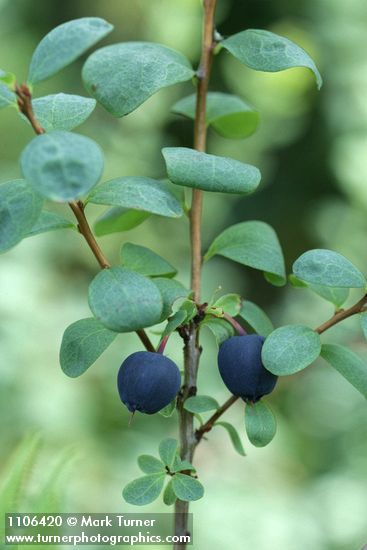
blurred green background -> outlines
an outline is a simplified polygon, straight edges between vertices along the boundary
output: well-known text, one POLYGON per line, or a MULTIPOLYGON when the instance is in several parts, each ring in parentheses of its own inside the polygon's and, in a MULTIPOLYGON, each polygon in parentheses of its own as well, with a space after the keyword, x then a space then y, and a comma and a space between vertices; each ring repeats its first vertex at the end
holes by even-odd
MULTIPOLYGON (((248 199, 213 194, 206 196, 203 227, 205 248, 225 226, 249 219, 263 219, 274 226, 283 246, 288 267, 306 248, 329 247, 345 255, 367 273, 366 233, 367 229, 367 7, 365 0, 219 0, 217 26, 224 36, 251 27, 267 28, 297 41, 315 58, 326 83, 318 94, 310 72, 296 69, 276 74, 262 74, 245 68, 223 51, 215 60, 211 89, 234 92, 260 109, 261 125, 255 136, 243 141, 230 141, 209 132, 208 151, 258 165, 264 175, 260 190, 248 199)), ((73 380, 65 377, 58 365, 58 351, 64 329, 75 320, 89 316, 86 289, 98 266, 79 234, 58 232, 27 239, 0 259, 0 470, 6 472, 15 462, 13 451, 28 433, 39 433, 42 443, 38 459, 28 472, 16 509, 28 510, 61 461, 69 464, 56 492, 55 510, 71 512, 139 511, 122 501, 121 488, 139 474, 135 459, 139 453, 156 453, 159 439, 176 435, 176 418, 137 415, 129 429, 127 412, 118 399, 115 382, 117 370, 124 357, 142 347, 135 335, 122 335, 83 377, 73 380)), ((367 407, 364 399, 321 359, 316 365, 295 376, 281 379, 269 401, 277 414, 279 432, 269 448, 257 449, 244 440, 243 404, 238 403, 226 414, 242 434, 248 457, 236 455, 224 431, 215 429, 197 450, 196 464, 207 493, 204 499, 193 504, 195 549, 243 548, 261 550, 359 550, 367 540, 367 407)), ((115 25, 115 30, 103 43, 133 40, 157 41, 183 51, 196 66, 200 50, 201 0, 63 0, 0 0, 0 67, 16 73, 19 81, 25 79, 32 51, 45 33, 65 20, 85 16, 101 16, 115 25)), ((192 145, 192 123, 169 113, 173 102, 193 91, 190 83, 164 89, 127 118, 113 119, 100 106, 78 131, 96 139, 106 154, 105 180, 122 175, 164 176, 161 146, 192 145)), ((260 274, 223 259, 213 259, 204 269, 203 298, 208 298, 220 285, 223 292, 237 292, 263 306, 276 325, 302 322, 314 328, 333 313, 330 305, 307 290, 270 287, 260 274)), ((100 238, 109 258, 117 262, 120 245, 127 241, 151 247, 180 269, 180 281, 189 283, 188 222, 153 217, 131 232, 100 238)), ((33 134, 12 108, 0 112, 1 181, 20 176, 18 156, 33 134)), ((216 346, 210 334, 203 334, 204 351, 198 390, 223 401, 229 396, 216 371, 216 346)), ((59 92, 85 94, 80 77, 82 59, 36 88, 36 96, 59 92)), ((323 340, 346 343, 367 359, 366 347, 356 319, 352 318, 330 330, 323 340)), ((180 364, 182 343, 175 335, 167 348, 168 355, 180 364)), ((143 511, 168 511, 159 500, 143 511)), ((91 220, 102 212, 96 207, 88 207, 91 220)))

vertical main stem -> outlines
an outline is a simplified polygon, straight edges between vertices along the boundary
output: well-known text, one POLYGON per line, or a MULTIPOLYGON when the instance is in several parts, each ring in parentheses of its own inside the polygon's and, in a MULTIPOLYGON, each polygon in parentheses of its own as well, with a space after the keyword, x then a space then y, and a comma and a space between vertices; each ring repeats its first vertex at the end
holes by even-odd
MULTIPOLYGON (((181 458, 191 462, 197 443, 194 426, 194 416, 183 408, 183 404, 188 397, 196 394, 197 376, 201 351, 199 343, 198 326, 192 323, 185 341, 184 352, 184 381, 182 393, 178 403, 181 458)), ((206 149, 207 126, 206 121, 206 99, 208 88, 214 44, 214 18, 216 6, 216 0, 204 0, 204 15, 201 59, 197 75, 198 80, 194 134, 194 148, 203 153, 206 149)), ((192 201, 190 215, 191 261, 191 285, 196 303, 200 302, 201 271, 202 265, 201 221, 203 202, 203 192, 195 189, 192 194, 192 201)), ((177 500, 175 506, 175 534, 179 536, 188 534, 188 521, 189 503, 177 500)), ((175 543, 174 550, 186 550, 186 543, 175 543)))

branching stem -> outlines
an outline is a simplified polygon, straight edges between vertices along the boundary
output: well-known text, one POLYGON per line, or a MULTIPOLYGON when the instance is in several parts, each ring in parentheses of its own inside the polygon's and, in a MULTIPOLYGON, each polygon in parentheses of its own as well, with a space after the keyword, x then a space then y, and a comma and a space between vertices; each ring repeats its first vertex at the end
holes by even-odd
MULTIPOLYGON (((80 233, 84 238, 95 257, 101 268, 104 269, 111 267, 111 265, 103 253, 95 238, 84 212, 84 204, 80 201, 73 201, 68 203, 76 218, 78 223, 78 229, 80 233)), ((15 85, 15 92, 17 96, 17 101, 20 112, 28 119, 35 133, 38 135, 44 134, 45 131, 38 121, 33 110, 32 101, 32 95, 29 88, 26 84, 15 85)), ((148 336, 142 328, 136 332, 141 341, 147 350, 154 352, 155 349, 148 336)))

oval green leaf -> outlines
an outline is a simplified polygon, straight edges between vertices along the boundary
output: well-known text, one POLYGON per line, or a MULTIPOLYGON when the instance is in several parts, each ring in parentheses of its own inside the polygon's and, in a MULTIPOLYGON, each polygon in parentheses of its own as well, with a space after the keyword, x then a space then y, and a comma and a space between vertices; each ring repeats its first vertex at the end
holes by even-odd
POLYGON ((240 295, 232 293, 233 294, 227 294, 222 296, 213 303, 209 308, 220 309, 225 313, 235 318, 239 313, 241 309, 242 301, 240 295))
POLYGON ((290 40, 266 30, 249 29, 234 35, 221 42, 221 46, 226 49, 243 64, 255 70, 269 72, 276 72, 295 67, 304 67, 310 69, 315 75, 317 86, 320 89, 322 85, 322 78, 314 62, 305 50, 290 40))
POLYGON ((206 316, 200 325, 201 328, 206 327, 211 331, 215 338, 218 348, 222 342, 235 335, 234 334, 234 329, 230 323, 224 319, 216 318, 212 316, 206 316))
MULTIPOLYGON (((212 127, 216 132, 224 137, 236 139, 241 139, 252 135, 255 131, 259 122, 259 113, 252 107, 236 96, 218 92, 210 92, 207 94, 206 107, 206 117, 207 125, 212 127)), ((173 112, 187 117, 193 120, 195 119, 196 105, 196 93, 189 96, 178 101, 172 108, 173 112)))
POLYGON ((257 447, 263 447, 269 444, 275 436, 276 430, 276 419, 271 409, 262 401, 258 401, 257 403, 251 404, 247 404, 245 410, 245 424, 247 436, 252 444, 257 447))
POLYGON ((113 27, 103 19, 95 17, 85 17, 66 22, 56 27, 41 40, 33 54, 31 61, 28 78, 28 82, 34 84, 46 79, 53 75, 63 68, 71 63, 105 36, 112 31, 113 27))
POLYGON ((209 396, 201 395, 195 395, 197 396, 192 396, 186 399, 184 403, 184 409, 192 413, 201 413, 219 409, 219 403, 213 398, 209 396))
POLYGON ((0 108, 2 108, 6 107, 10 105, 16 105, 16 97, 14 93, 9 89, 7 85, 2 82, 0 82, 0 108))
POLYGON ((324 249, 315 249, 304 253, 299 257, 293 265, 293 273, 299 278, 309 283, 320 285, 343 288, 365 288, 367 283, 366 279, 356 266, 353 265, 347 258, 336 252, 324 249))
POLYGON ((88 197, 87 202, 127 208, 151 213, 167 217, 176 218, 182 216, 183 210, 179 202, 163 183, 148 177, 142 177, 128 176, 114 179, 100 185, 94 189, 88 197))
POLYGON ((193 77, 194 72, 188 60, 180 53, 163 45, 145 42, 128 42, 126 43, 116 44, 99 49, 88 58, 83 68, 82 75, 85 86, 89 93, 108 111, 115 116, 119 117, 129 114, 160 89, 181 82, 189 80, 193 77))
POLYGON ((0 184, 0 253, 8 250, 14 246, 24 238, 31 230, 40 215, 44 201, 26 181, 20 179, 10 181, 0 184))
POLYGON ((138 458, 138 464, 143 473, 149 474, 160 473, 165 473, 165 467, 164 463, 155 457, 151 455, 140 455, 138 458))
POLYGON ((233 425, 227 422, 217 422, 213 425, 216 426, 220 426, 224 428, 227 432, 230 438, 234 448, 241 456, 246 456, 241 440, 237 431, 233 425))
POLYGON ((324 359, 334 368, 353 386, 367 399, 367 366, 361 358, 353 352, 344 346, 331 344, 323 344, 321 351, 321 357, 324 359))
POLYGON ((364 312, 360 314, 360 321, 362 330, 365 337, 367 340, 367 312, 364 312))
POLYGON ((169 506, 175 503, 177 499, 177 498, 173 490, 172 482, 172 478, 167 485, 164 491, 163 496, 163 500, 165 504, 169 506))
POLYGON ((80 198, 91 190, 101 177, 104 163, 102 151, 94 141, 86 137, 68 132, 59 131, 37 136, 27 145, 21 156, 21 166, 25 178, 34 188, 39 193, 50 200, 62 202, 68 202, 80 198))
POLYGON ((262 349, 262 360, 266 368, 271 372, 279 376, 290 375, 302 370, 311 364, 320 355, 321 347, 320 336, 308 327, 300 325, 289 325, 278 328, 267 337, 262 349))
POLYGON ((257 305, 249 300, 244 300, 241 310, 239 314, 254 330, 256 333, 265 337, 269 335, 274 329, 273 325, 271 321, 265 312, 257 305))
POLYGON ((127 485, 123 490, 123 499, 130 504, 141 506, 148 504, 156 500, 162 491, 165 479, 165 473, 157 473, 155 474, 150 474, 134 480, 127 485))
POLYGON ((114 267, 102 271, 95 277, 89 287, 89 305, 96 318, 105 326, 111 330, 118 332, 132 332, 156 324, 160 319, 162 308, 162 300, 161 295, 155 284, 145 277, 122 267, 114 267))
POLYGON ((102 236, 118 232, 122 232, 130 230, 136 227, 145 221, 150 215, 148 212, 129 209, 121 207, 114 207, 109 209, 97 219, 94 225, 94 231, 97 236, 102 236))
POLYGON ((255 167, 230 158, 211 155, 188 148, 182 147, 169 147, 162 150, 166 164, 168 177, 174 184, 203 190, 213 192, 218 192, 242 194, 249 194, 256 190, 260 182, 261 176, 260 171, 255 167))
POLYGON ((143 246, 136 245, 132 243, 125 243, 121 250, 121 258, 124 266, 143 275, 154 277, 162 276, 167 277, 172 277, 176 275, 177 271, 175 268, 160 256, 151 250, 143 246))
POLYGON ((250 267, 261 270, 272 275, 271 283, 279 285, 285 285, 286 279, 284 261, 282 251, 275 231, 266 223, 259 221, 249 221, 234 225, 224 230, 213 242, 204 257, 205 261, 218 254, 237 262, 250 267))
POLYGON ((76 321, 65 330, 62 340, 60 352, 60 364, 63 371, 66 375, 74 378, 83 374, 100 356, 114 340, 118 334, 110 330, 94 318, 87 318, 76 321))
POLYGON ((162 461, 169 469, 173 466, 175 459, 177 455, 178 447, 178 443, 176 439, 168 438, 161 441, 159 445, 159 454, 162 461))
POLYGON ((174 399, 174 400, 162 409, 157 413, 166 418, 168 418, 172 416, 176 408, 176 399, 174 399))
POLYGON ((96 101, 93 99, 71 94, 58 93, 35 99, 31 102, 37 119, 41 126, 48 132, 55 130, 71 130, 83 123, 88 118, 95 108, 96 101))
POLYGON ((172 307, 175 301, 181 298, 186 298, 191 292, 183 286, 180 282, 175 280, 164 278, 154 278, 154 283, 158 288, 161 294, 163 302, 163 306, 162 313, 160 319, 160 323, 172 315, 172 307))
POLYGON ((204 492, 204 488, 200 482, 192 477, 181 473, 176 473, 172 478, 172 487, 175 494, 180 500, 187 501, 195 501, 203 497, 204 492))
POLYGON ((72 229, 77 229, 76 225, 69 220, 53 212, 43 210, 40 215, 36 222, 30 231, 28 232, 27 237, 34 236, 43 233, 56 230, 69 228, 72 229))

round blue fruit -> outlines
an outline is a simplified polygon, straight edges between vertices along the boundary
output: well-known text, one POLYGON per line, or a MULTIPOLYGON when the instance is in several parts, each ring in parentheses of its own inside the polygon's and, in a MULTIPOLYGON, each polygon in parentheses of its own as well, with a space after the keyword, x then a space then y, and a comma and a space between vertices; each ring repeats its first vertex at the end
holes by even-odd
POLYGON ((118 389, 121 400, 126 406, 130 412, 138 411, 148 414, 154 414, 169 404, 175 397, 180 389, 181 381, 180 373, 176 364, 170 359, 159 353, 143 351, 134 353, 127 358, 122 364, 118 373, 118 389))
POLYGON ((235 336, 230 338, 222 343, 219 350, 218 359, 218 365, 221 376, 225 384, 232 394, 240 397, 247 401, 256 402, 264 395, 269 394, 274 388, 277 381, 277 377, 266 369, 263 365, 261 358, 261 352, 264 341, 264 337, 254 334, 249 335, 235 336))

